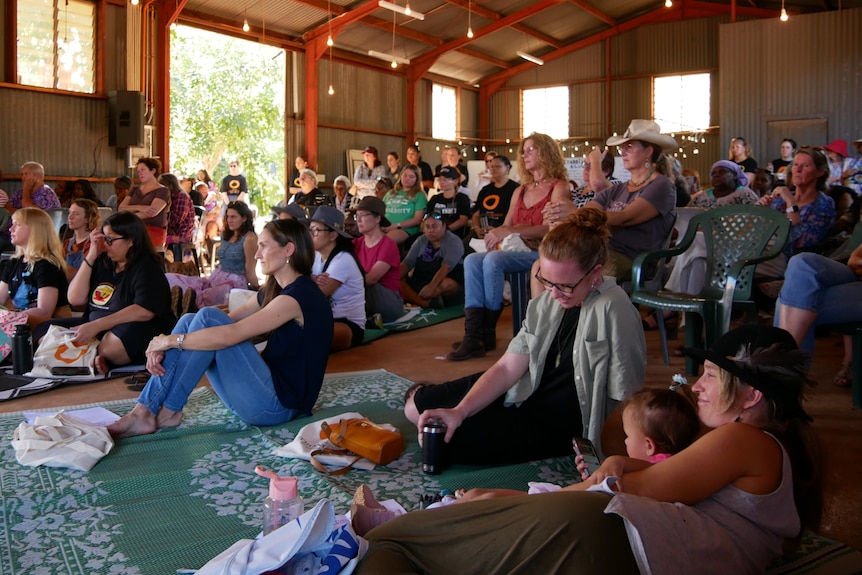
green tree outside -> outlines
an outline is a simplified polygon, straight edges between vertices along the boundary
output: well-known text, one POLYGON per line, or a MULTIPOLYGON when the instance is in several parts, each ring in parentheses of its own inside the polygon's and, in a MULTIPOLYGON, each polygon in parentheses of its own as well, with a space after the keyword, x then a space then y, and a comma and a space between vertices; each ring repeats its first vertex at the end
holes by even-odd
POLYGON ((257 205, 261 213, 284 197, 285 170, 284 127, 285 54, 282 49, 247 41, 186 26, 173 26, 171 33, 171 105, 170 138, 173 168, 192 176, 204 168, 217 183, 228 174, 228 158, 238 159, 249 186, 249 201, 257 205))

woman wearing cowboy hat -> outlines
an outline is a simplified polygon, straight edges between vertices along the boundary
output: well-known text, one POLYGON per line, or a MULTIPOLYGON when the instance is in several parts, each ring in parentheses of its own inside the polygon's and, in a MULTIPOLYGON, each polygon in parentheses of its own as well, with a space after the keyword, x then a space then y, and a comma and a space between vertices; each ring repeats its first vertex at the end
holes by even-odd
POLYGON ((334 328, 331 350, 336 351, 353 347, 362 343, 364 337, 365 321, 365 298, 364 275, 360 264, 353 250, 353 237, 344 230, 344 214, 335 208, 328 206, 320 206, 310 218, 309 229, 316 254, 312 270, 312 277, 323 292, 328 297, 332 308, 334 328))
POLYGON ((548 573, 654 573, 745 574, 764 573, 769 562, 782 554, 783 544, 819 523, 821 508, 815 441, 802 402, 804 389, 811 383, 805 376, 804 356, 789 333, 771 326, 747 325, 724 334, 709 350, 685 349, 689 355, 705 361, 704 373, 692 388, 697 397, 698 417, 710 430, 677 455, 656 464, 620 456, 610 456, 588 480, 556 492, 533 495, 499 492, 468 494, 456 505, 402 515, 366 533, 370 547, 356 573, 452 572, 484 574, 521 572, 548 573), (600 492, 585 491, 595 485, 600 492))
MULTIPOLYGON (((631 276, 632 261, 639 253, 660 249, 672 229, 675 217, 676 189, 671 181, 657 172, 655 166, 662 153, 671 152, 677 148, 677 143, 673 138, 661 134, 658 124, 652 121, 635 119, 622 136, 613 136, 607 140, 607 146, 618 146, 623 160, 623 165, 631 174, 629 182, 616 184, 597 193, 594 199, 585 206, 601 209, 607 212, 609 224, 615 229, 610 242, 611 253, 618 280, 628 280, 631 276)), ((595 149, 590 153, 592 171, 601 170, 602 151, 595 149)))

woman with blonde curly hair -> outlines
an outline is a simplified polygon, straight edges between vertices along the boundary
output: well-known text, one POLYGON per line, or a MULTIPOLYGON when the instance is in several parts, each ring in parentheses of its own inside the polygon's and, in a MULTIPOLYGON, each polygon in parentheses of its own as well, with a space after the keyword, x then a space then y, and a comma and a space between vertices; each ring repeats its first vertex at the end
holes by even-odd
POLYGON ((447 356, 448 360, 457 361, 484 356, 486 352, 496 348, 496 324, 502 309, 504 274, 529 270, 539 256, 537 248, 549 228, 543 221, 543 209, 549 201, 571 204, 567 173, 559 146, 554 140, 545 134, 533 133, 522 141, 518 149, 518 162, 522 185, 513 193, 508 212, 502 226, 490 230, 484 237, 487 252, 470 254, 465 260, 465 336, 458 348, 447 356), (513 234, 518 234, 527 251, 508 251, 500 249, 503 242, 509 243, 513 234))

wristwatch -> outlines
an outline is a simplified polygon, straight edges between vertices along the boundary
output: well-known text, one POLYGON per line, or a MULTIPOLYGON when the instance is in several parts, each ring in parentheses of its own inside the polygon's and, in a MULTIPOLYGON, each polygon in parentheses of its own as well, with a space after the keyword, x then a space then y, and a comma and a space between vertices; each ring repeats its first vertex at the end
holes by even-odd
POLYGON ((183 345, 184 339, 186 334, 179 334, 176 339, 177 344, 177 348, 181 353, 183 350, 183 345))
POLYGON ((402 227, 400 223, 397 223, 396 225, 397 229, 402 229, 402 227))
POLYGON ((800 209, 798 205, 790 205, 785 210, 787 214, 797 213, 801 210, 800 209))

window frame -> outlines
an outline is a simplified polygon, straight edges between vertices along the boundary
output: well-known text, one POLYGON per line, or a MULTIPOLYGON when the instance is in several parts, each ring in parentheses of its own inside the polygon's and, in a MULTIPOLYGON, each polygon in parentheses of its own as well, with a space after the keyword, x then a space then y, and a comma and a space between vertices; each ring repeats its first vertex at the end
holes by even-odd
MULTIPOLYGON (((107 3, 99 0, 76 0, 79 2, 92 5, 93 9, 92 43, 93 47, 93 71, 92 92, 78 91, 63 88, 47 87, 27 84, 19 82, 18 17, 18 9, 20 0, 8 0, 5 23, 5 67, 4 80, 0 82, 0 86, 5 88, 88 98, 103 99, 107 97, 104 80, 104 63, 105 47, 107 40, 105 36, 107 3)), ((57 20, 62 26, 62 6, 65 0, 53 0, 59 9, 56 13, 57 20)), ((56 43, 52 56, 55 61, 57 57, 57 48, 56 43)))
POLYGON ((571 139, 571 118, 570 114, 571 98, 571 87, 567 84, 556 85, 528 88, 522 88, 520 91, 520 114, 522 139, 527 137, 530 133, 539 132, 547 134, 552 138, 559 141, 571 139), (543 92, 547 93, 550 90, 565 90, 566 94, 564 110, 565 112, 565 135, 559 135, 547 129, 547 122, 539 129, 532 128, 528 129, 525 120, 526 96, 528 92, 543 92))
MULTIPOLYGON (((651 106, 652 116, 661 127, 661 133, 699 133, 707 131, 711 127, 712 117, 713 79, 710 71, 696 71, 683 73, 656 75, 651 78, 651 106), (670 126, 666 124, 670 121, 662 119, 656 109, 656 81, 672 78, 680 78, 683 83, 686 77, 690 78, 699 77, 705 77, 708 83, 706 107, 706 122, 704 126, 698 126, 693 124, 687 125, 683 123, 685 119, 683 105, 680 106, 680 115, 678 119, 674 119, 675 124, 670 126)), ((678 104, 701 101, 704 99, 693 99, 685 96, 692 87, 682 85, 678 91, 679 97, 678 104)))

